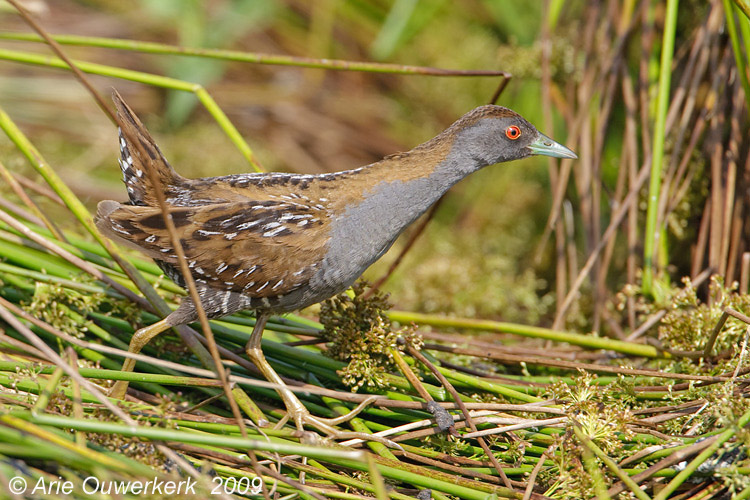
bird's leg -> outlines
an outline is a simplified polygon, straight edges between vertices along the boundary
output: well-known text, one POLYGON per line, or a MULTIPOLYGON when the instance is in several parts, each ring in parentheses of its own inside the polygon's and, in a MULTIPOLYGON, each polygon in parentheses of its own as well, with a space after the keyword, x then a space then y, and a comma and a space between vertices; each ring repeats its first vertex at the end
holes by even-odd
POLYGON ((250 338, 246 346, 246 352, 249 358, 263 374, 268 381, 276 384, 275 390, 279 393, 287 409, 287 413, 293 418, 296 425, 299 430, 303 430, 304 423, 308 423, 329 434, 338 432, 327 424, 320 422, 322 426, 316 425, 317 418, 311 415, 307 409, 291 390, 289 390, 281 378, 271 366, 265 358, 261 348, 261 343, 263 331, 269 315, 266 313, 257 312, 256 323, 250 338))
MULTIPOLYGON (((140 352, 152 339, 172 326, 167 320, 169 318, 165 318, 158 322, 140 329, 135 332, 130 341, 128 352, 136 354, 140 352)), ((124 399, 129 383, 128 381, 122 380, 116 382, 109 392, 109 396, 118 399, 124 399)), ((126 357, 121 370, 127 372, 133 371, 136 363, 135 359, 126 357)))
POLYGON ((359 432, 350 432, 337 430, 333 426, 347 421, 353 418, 377 397, 368 398, 349 413, 333 419, 329 419, 313 416, 291 390, 287 386, 265 358, 261 348, 261 342, 263 331, 269 315, 258 312, 256 319, 256 323, 250 338, 246 346, 246 352, 249 358, 263 374, 268 381, 276 384, 276 390, 281 397, 286 407, 288 415, 293 419, 298 430, 302 431, 306 423, 333 438, 344 439, 356 438, 371 441, 378 441, 393 447, 401 448, 391 441, 381 437, 359 432))

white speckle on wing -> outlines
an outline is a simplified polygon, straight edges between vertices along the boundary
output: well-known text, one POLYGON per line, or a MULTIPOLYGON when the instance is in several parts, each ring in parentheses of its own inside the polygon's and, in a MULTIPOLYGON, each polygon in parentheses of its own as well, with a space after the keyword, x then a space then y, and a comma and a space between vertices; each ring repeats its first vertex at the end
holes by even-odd
POLYGON ((221 221, 220 225, 223 227, 228 227, 234 224, 235 221, 243 216, 242 212, 241 214, 238 214, 221 221))
POLYGON ((151 243, 155 242, 156 238, 156 236, 154 235, 149 235, 145 240, 146 242, 151 243))
POLYGON ((256 291, 258 291, 258 292, 264 289, 269 283, 268 280, 267 282, 257 289, 256 291))
POLYGON ((122 227, 121 225, 116 223, 117 222, 112 222, 112 229, 117 232, 122 234, 129 235, 129 232, 122 227))
POLYGON ((243 223, 236 226, 236 229, 241 230, 247 229, 256 225, 260 223, 261 221, 260 219, 252 221, 243 223))
POLYGON ((228 268, 228 264, 227 264, 223 262, 216 268, 216 272, 219 273, 223 272, 224 270, 228 268))
MULTIPOLYGON (((272 237, 285 230, 285 227, 279 225, 280 226, 273 229, 264 233, 263 232, 263 237, 272 237)), ((273 223, 271 224, 276 224, 278 225, 278 223, 273 223)))

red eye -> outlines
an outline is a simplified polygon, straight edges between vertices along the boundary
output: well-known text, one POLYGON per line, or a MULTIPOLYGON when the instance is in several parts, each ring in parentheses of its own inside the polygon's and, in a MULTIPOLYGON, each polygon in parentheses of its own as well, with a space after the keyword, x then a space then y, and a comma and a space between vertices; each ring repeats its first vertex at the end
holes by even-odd
POLYGON ((519 138, 521 134, 521 130, 517 126, 513 125, 507 128, 505 132, 507 138, 512 139, 510 140, 515 140, 519 138))

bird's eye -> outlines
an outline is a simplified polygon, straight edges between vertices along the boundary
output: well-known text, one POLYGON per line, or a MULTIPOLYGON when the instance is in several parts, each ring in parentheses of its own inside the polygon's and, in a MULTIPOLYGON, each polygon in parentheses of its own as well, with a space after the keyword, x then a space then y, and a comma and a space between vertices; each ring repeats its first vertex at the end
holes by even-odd
POLYGON ((513 140, 515 140, 519 138, 521 134, 521 130, 517 126, 513 125, 507 128, 505 132, 507 138, 513 140))

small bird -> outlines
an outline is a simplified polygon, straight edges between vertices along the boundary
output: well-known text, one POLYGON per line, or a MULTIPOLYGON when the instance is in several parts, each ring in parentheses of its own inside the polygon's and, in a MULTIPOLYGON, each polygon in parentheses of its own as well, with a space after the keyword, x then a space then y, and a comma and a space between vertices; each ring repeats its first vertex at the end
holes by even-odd
MULTIPOLYGON (((336 432, 332 426, 343 421, 319 418, 310 413, 266 361, 260 348, 263 330, 269 315, 297 310, 322 301, 346 290, 366 269, 389 249, 399 235, 459 180, 486 166, 536 155, 576 159, 576 154, 539 132, 528 121, 508 108, 487 104, 470 111, 437 136, 407 152, 394 154, 367 166, 342 172, 312 175, 281 173, 254 173, 195 179, 182 178, 169 164, 137 116, 115 90, 113 94, 119 127, 120 165, 130 201, 123 203, 107 200, 99 203, 95 225, 108 237, 138 249, 154 259, 167 276, 181 286, 186 287, 154 190, 161 188, 204 310, 209 318, 217 318, 245 309, 256 312, 256 324, 245 349, 248 356, 268 380, 276 384, 290 416, 300 430, 306 423, 333 436, 336 432), (156 173, 160 186, 153 186, 148 170, 156 173)), ((172 327, 194 322, 198 318, 194 302, 186 296, 176 310, 157 323, 138 330, 131 339, 129 351, 136 354, 155 336, 172 327)), ((122 399, 127 389, 127 382, 120 381, 114 385, 111 395, 122 399)), ((131 371, 136 362, 127 357, 122 370, 131 371)))

